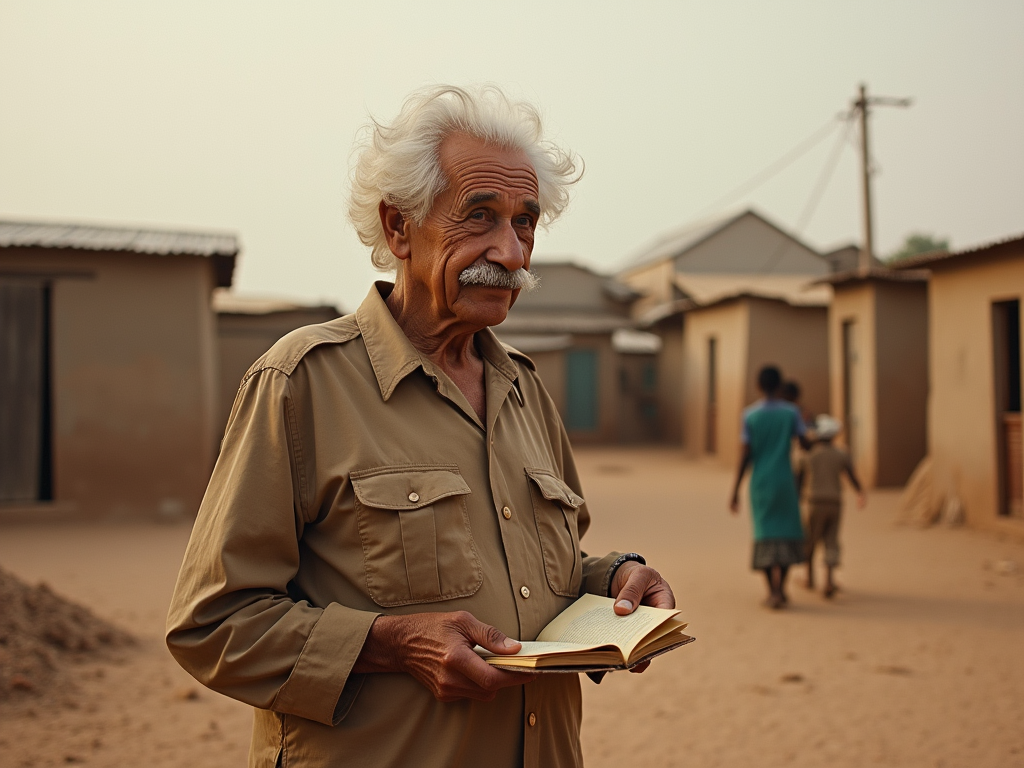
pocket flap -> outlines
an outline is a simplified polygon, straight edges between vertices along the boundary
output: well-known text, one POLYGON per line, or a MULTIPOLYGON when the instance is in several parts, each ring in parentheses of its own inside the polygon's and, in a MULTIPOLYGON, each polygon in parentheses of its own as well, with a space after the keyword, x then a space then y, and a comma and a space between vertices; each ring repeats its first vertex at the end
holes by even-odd
POLYGON ((584 499, 574 493, 570 487, 549 470, 526 468, 525 472, 536 485, 546 499, 563 503, 573 509, 577 509, 584 503, 584 499))
POLYGON ((351 474, 351 479, 356 497, 366 506, 400 511, 419 509, 449 496, 468 494, 472 491, 458 472, 457 467, 412 468, 405 466, 401 467, 367 470, 351 474))

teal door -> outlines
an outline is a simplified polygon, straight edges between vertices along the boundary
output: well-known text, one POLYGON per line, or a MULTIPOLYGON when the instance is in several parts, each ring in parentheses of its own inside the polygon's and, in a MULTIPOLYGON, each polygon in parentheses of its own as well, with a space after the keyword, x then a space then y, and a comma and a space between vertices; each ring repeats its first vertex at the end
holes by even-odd
POLYGON ((571 349, 566 354, 567 373, 566 380, 567 391, 566 404, 566 428, 570 431, 595 431, 598 426, 598 376, 597 351, 588 349, 571 349))

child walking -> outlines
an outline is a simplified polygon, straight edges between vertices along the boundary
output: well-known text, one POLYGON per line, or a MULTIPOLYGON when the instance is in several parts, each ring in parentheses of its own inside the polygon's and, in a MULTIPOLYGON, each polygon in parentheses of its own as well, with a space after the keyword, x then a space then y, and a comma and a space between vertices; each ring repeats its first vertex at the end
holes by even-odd
POLYGON ((744 411, 742 434, 743 451, 730 504, 732 514, 738 513, 740 484, 748 467, 752 467, 750 486, 750 501, 754 526, 753 569, 764 571, 770 593, 765 604, 772 609, 783 608, 788 601, 785 584, 789 567, 805 560, 805 542, 800 518, 799 499, 790 457, 793 438, 797 438, 805 448, 809 447, 805 434, 805 427, 797 408, 779 397, 782 379, 779 369, 774 366, 766 366, 759 372, 757 382, 764 398, 744 411))
POLYGON ((816 440, 810 450, 801 457, 798 464, 797 485, 803 490, 808 512, 806 551, 808 589, 814 589, 814 576, 813 555, 819 543, 823 545, 827 576, 822 595, 831 599, 837 590, 833 573, 840 561, 839 532, 842 508, 842 476, 844 472, 858 494, 858 508, 864 508, 866 498, 855 472, 849 455, 831 444, 842 428, 841 422, 826 414, 817 417, 815 428, 816 440))

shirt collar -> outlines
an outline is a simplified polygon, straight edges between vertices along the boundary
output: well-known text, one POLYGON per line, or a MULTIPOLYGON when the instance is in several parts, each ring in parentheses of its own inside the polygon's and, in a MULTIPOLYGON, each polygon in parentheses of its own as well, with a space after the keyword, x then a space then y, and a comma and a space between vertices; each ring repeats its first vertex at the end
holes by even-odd
MULTIPOLYGON (((385 281, 379 281, 374 283, 365 299, 356 311, 356 318, 383 400, 388 400, 401 380, 420 367, 430 375, 436 367, 414 347, 393 317, 384 301, 395 285, 385 281)), ((499 373, 511 382, 515 381, 520 373, 518 367, 490 328, 486 328, 476 334, 477 347, 484 359, 499 373)))

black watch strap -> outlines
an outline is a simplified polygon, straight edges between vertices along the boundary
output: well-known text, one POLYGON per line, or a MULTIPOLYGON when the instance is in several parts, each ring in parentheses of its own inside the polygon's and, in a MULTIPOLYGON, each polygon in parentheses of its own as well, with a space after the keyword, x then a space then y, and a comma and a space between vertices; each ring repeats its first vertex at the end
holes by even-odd
POLYGON ((647 564, 646 559, 641 555, 634 552, 621 554, 611 565, 608 571, 608 577, 609 591, 615 572, 620 566, 626 562, 633 561, 637 562, 643 565, 647 564))

